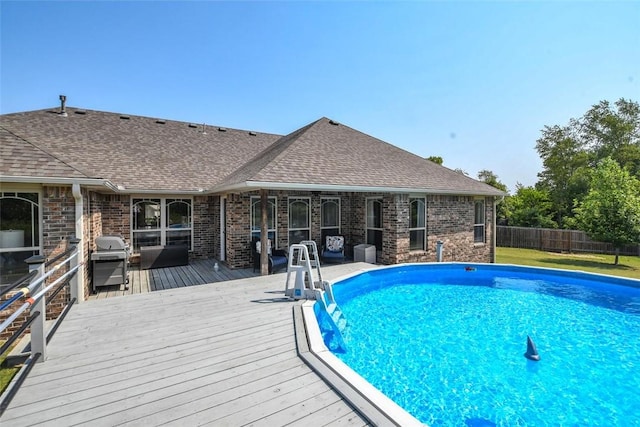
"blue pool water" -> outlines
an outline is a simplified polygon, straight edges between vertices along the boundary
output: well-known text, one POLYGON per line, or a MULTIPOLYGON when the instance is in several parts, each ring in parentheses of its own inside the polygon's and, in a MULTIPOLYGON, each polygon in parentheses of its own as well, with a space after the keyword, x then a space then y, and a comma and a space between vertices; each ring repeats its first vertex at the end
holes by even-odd
POLYGON ((419 420, 433 426, 580 426, 584 425, 623 426, 640 425, 640 282, 550 270, 491 265, 434 264, 402 266, 372 271, 334 284, 334 295, 348 321, 342 335, 347 351, 334 353, 345 363, 419 420), (527 334, 534 340, 541 357, 539 363, 525 359, 527 334))

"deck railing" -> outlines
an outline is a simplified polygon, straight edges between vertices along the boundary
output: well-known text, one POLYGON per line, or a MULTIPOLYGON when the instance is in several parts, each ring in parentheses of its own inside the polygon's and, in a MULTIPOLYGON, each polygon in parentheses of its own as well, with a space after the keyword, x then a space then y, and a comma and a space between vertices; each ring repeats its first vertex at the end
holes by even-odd
POLYGON ((77 283, 77 272, 83 263, 79 261, 78 247, 79 239, 71 239, 67 250, 52 259, 47 260, 42 256, 33 256, 26 260, 29 267, 29 273, 4 289, 0 294, 0 298, 19 288, 17 292, 0 304, 0 311, 8 310, 13 307, 14 311, 0 324, 0 334, 15 323, 22 322, 19 327, 0 348, 0 356, 5 354, 30 326, 30 351, 20 356, 23 360, 22 366, 0 398, 0 416, 2 415, 35 364, 46 360, 46 346, 70 309, 77 300, 78 296, 77 283), (47 306, 66 286, 70 286, 70 298, 48 331, 45 326, 47 306), (29 315, 25 320, 19 319, 26 314, 29 309, 29 315), (59 277, 52 278, 57 272, 59 277), (45 282, 51 277, 50 283, 45 282), (66 272, 59 271, 66 268, 66 272))

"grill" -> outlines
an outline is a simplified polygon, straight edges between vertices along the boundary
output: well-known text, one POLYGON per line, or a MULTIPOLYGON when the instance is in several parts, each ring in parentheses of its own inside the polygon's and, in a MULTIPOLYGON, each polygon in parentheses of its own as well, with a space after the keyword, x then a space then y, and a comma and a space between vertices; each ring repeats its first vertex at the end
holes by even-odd
POLYGON ((117 236, 102 236, 95 239, 96 249, 91 255, 92 267, 92 282, 93 292, 95 293, 97 287, 115 285, 128 285, 128 272, 129 248, 121 237, 117 236))

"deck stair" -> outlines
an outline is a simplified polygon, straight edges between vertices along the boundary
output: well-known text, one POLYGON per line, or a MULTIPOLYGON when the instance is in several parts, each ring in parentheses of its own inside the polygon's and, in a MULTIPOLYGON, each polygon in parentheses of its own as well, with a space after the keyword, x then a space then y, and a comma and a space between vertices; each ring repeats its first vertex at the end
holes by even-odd
POLYGON ((327 304, 327 312, 336 326, 341 333, 346 326, 347 322, 346 318, 344 314, 338 305, 334 302, 327 304))
POLYGON ((333 294, 332 288, 330 283, 324 281, 322 290, 318 290, 316 298, 321 304, 320 310, 326 313, 320 315, 321 320, 320 323, 325 325, 321 329, 325 344, 330 350, 340 352, 346 352, 346 345, 343 338, 343 335, 347 326, 347 320, 342 310, 335 300, 333 294))
POLYGON ((331 285, 329 282, 323 282, 322 286, 323 290, 322 301, 326 311, 329 315, 336 326, 340 332, 344 331, 347 321, 345 316, 335 299, 331 285))

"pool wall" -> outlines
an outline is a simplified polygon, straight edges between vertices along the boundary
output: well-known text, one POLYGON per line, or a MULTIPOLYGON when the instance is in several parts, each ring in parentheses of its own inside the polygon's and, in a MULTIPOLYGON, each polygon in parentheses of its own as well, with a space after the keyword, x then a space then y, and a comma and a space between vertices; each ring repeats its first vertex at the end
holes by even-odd
MULTIPOLYGON (((525 274, 533 277, 551 274, 557 277, 562 277, 571 282, 587 280, 606 286, 613 285, 640 288, 640 280, 623 278, 587 272, 501 264, 463 263, 412 263, 380 267, 366 271, 361 271, 340 277, 330 283, 345 285, 332 288, 338 302, 343 298, 347 299, 354 295, 379 289, 392 283, 397 283, 399 274, 404 284, 424 282, 423 271, 428 270, 430 280, 436 281, 454 267, 459 267, 461 276, 465 282, 472 278, 488 277, 495 272, 525 274)), ((315 301, 306 301, 302 306, 300 316, 305 329, 309 355, 300 355, 309 364, 347 400, 375 425, 424 426, 422 423, 378 390, 333 354, 324 343, 314 310, 315 301), (315 357, 321 366, 313 366, 314 362, 308 357, 315 357)))
POLYGON ((304 351, 305 345, 299 341, 303 333, 298 334, 298 347, 300 355, 313 369, 366 418, 375 425, 420 426, 426 425, 418 420, 372 385, 333 354, 325 345, 314 312, 315 301, 306 301, 301 307, 301 319, 295 321, 303 323, 309 352, 304 351))

